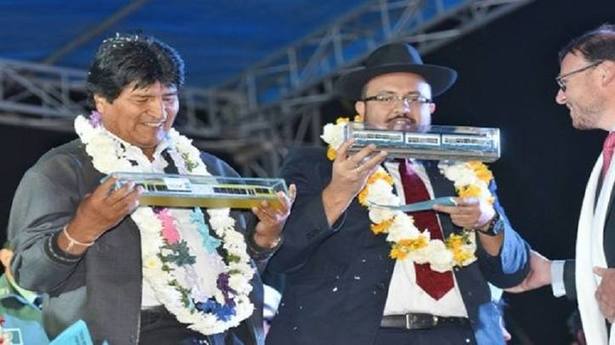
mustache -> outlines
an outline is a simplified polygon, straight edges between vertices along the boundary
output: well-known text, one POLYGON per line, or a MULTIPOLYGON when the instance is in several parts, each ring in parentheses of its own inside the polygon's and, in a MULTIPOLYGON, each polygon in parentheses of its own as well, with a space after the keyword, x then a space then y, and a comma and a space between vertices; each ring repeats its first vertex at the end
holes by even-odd
POLYGON ((387 122, 393 122, 399 120, 403 120, 411 123, 416 124, 416 119, 412 118, 402 114, 398 115, 397 115, 387 120, 387 122))

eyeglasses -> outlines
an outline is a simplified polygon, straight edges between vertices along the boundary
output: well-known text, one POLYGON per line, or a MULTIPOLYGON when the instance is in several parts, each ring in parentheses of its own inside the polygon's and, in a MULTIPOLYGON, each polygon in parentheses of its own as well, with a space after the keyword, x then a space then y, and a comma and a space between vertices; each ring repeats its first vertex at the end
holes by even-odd
POLYGON ((588 65, 572 71, 558 76, 555 78, 556 82, 561 90, 565 92, 566 90, 566 82, 565 78, 569 77, 573 75, 587 70, 595 67, 602 63, 605 60, 598 60, 588 65))
POLYGON ((381 104, 386 105, 392 105, 397 103, 395 102, 402 102, 408 104, 408 107, 414 103, 423 104, 432 103, 431 99, 418 95, 410 94, 412 95, 403 95, 403 96, 392 94, 378 94, 380 95, 370 96, 361 100, 365 102, 371 101, 375 101, 381 104))

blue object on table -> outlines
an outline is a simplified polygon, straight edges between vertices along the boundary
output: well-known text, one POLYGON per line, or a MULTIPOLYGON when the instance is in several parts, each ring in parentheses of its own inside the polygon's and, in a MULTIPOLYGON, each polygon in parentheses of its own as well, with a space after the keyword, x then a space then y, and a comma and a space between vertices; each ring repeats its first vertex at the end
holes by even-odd
POLYGON ((92 339, 86 324, 83 320, 79 320, 66 329, 51 342, 50 345, 93 345, 92 339))
POLYGON ((379 208, 383 208, 397 211, 408 212, 416 212, 420 211, 431 210, 433 205, 437 204, 447 206, 456 206, 456 203, 454 197, 441 197, 433 199, 414 203, 405 205, 394 206, 388 205, 383 205, 375 203, 370 203, 371 206, 379 208))

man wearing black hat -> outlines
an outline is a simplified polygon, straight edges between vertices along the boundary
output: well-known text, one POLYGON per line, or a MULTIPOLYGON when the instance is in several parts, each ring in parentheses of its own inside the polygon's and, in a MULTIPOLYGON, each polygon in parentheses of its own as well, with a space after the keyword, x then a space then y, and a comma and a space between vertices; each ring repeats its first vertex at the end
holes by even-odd
MULTIPOLYGON (((325 345, 504 344, 498 312, 491 302, 488 282, 503 288, 519 284, 527 274, 528 246, 511 227, 495 196, 495 185, 489 176, 484 184, 485 197, 458 197, 456 206, 436 205, 433 210, 395 216, 387 226, 387 236, 375 236, 385 222, 378 223, 377 218, 386 217, 361 200, 378 188, 385 194, 386 188, 376 187, 378 176, 387 175, 394 192, 402 204, 456 194, 445 164, 411 159, 399 161, 386 160, 387 153, 373 146, 366 147, 354 154, 347 152, 352 142, 346 142, 336 148, 335 159, 331 164, 323 150, 310 148, 290 151, 282 170, 284 178, 298 186, 298 197, 284 230, 285 242, 269 263, 269 270, 287 274, 285 293, 267 339, 267 345, 325 345), (415 256, 400 256, 396 246, 404 244, 396 236, 411 234, 427 229, 432 236, 425 248, 433 248, 422 260, 415 256), (438 265, 455 255, 444 249, 455 233, 466 233, 473 259, 445 268, 438 265)), ((423 64, 417 51, 411 45, 395 43, 380 47, 367 58, 363 67, 342 77, 336 87, 343 97, 354 100, 359 119, 372 128, 402 130, 417 126, 430 124, 435 105, 431 98, 445 92, 456 81, 456 72, 450 68, 423 64)))

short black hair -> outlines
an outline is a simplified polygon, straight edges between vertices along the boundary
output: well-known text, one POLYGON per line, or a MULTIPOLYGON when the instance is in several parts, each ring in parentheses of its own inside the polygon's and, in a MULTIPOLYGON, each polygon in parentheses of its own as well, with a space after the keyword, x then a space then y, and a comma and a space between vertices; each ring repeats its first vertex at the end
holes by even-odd
POLYGON ((116 99, 124 88, 131 83, 135 83, 135 89, 146 87, 160 81, 165 86, 174 86, 179 89, 184 84, 184 62, 176 50, 163 42, 151 36, 139 34, 122 34, 118 33, 114 36, 103 40, 90 67, 86 83, 89 99, 94 107, 93 95, 102 95, 110 104, 116 99))
POLYGON ((609 24, 603 24, 597 28, 587 32, 568 43, 559 53, 559 58, 560 64, 566 55, 570 53, 574 54, 578 52, 589 62, 593 62, 603 60, 608 60, 615 61, 615 25, 609 24))

